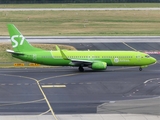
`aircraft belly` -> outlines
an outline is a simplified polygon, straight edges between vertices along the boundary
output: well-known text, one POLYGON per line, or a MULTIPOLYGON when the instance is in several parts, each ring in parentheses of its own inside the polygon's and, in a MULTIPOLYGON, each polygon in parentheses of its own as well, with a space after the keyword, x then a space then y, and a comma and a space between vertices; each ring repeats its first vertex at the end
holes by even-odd
POLYGON ((58 66, 68 66, 70 62, 69 60, 57 59, 46 59, 42 61, 41 60, 41 64, 49 65, 58 66))

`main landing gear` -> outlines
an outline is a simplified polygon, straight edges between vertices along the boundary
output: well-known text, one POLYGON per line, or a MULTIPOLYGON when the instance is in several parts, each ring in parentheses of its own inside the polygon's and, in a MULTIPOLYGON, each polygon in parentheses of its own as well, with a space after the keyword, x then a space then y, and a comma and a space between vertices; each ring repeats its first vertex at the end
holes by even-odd
POLYGON ((79 70, 80 72, 84 72, 84 68, 81 66, 79 66, 79 70))
POLYGON ((142 69, 143 68, 139 67, 139 71, 142 71, 142 69))

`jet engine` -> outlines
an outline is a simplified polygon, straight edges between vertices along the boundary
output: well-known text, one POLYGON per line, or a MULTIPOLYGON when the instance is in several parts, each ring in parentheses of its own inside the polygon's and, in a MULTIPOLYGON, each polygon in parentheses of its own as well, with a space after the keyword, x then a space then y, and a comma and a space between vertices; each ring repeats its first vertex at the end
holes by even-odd
POLYGON ((92 63, 91 69, 92 68, 94 70, 105 70, 107 67, 107 63, 103 62, 96 62, 92 63))

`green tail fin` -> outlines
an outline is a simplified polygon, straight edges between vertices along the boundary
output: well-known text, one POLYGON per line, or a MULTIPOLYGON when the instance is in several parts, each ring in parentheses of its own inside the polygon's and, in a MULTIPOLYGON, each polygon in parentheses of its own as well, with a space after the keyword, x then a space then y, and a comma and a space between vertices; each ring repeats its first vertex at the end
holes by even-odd
POLYGON ((41 49, 36 48, 31 45, 30 44, 20 32, 13 24, 9 24, 7 25, 11 41, 12 45, 13 48, 15 52, 19 52, 30 51, 40 50, 41 49))

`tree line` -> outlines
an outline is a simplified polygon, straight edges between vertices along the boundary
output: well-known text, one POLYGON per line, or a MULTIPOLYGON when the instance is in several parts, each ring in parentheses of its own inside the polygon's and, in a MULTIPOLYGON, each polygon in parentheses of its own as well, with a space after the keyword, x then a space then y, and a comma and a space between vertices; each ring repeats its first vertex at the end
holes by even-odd
POLYGON ((0 4, 21 4, 25 3, 23 4, 32 3, 160 3, 160 0, 0 0, 0 4))

